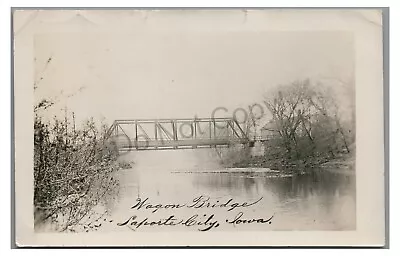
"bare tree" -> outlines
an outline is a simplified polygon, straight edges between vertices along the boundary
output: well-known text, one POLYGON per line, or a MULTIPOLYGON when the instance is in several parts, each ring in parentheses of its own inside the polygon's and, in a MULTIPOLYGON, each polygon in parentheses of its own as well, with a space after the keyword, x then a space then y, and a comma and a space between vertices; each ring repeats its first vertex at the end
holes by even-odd
POLYGON ((272 115, 272 126, 286 150, 286 158, 295 160, 315 157, 317 155, 328 154, 333 158, 343 147, 349 154, 350 150, 349 145, 338 109, 339 107, 333 92, 330 88, 320 84, 315 85, 311 84, 310 80, 304 80, 285 85, 281 85, 264 97, 264 102, 272 115))

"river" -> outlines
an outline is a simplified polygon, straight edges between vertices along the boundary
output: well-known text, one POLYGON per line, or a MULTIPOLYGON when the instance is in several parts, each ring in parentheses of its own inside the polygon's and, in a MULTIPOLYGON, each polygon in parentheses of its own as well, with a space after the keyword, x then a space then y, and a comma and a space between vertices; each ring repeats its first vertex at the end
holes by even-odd
POLYGON ((149 222, 163 220, 170 216, 184 221, 196 214, 195 221, 204 222, 212 216, 209 222, 216 221, 221 224, 207 231, 246 230, 354 230, 356 223, 356 215, 355 176, 350 172, 315 171, 308 174, 281 177, 264 169, 226 169, 221 167, 211 149, 194 149, 192 150, 175 150, 130 152, 123 156, 123 160, 134 162, 134 168, 121 170, 117 173, 117 177, 120 181, 121 187, 118 199, 108 205, 109 211, 106 223, 102 226, 101 231, 113 231, 131 229, 136 231, 179 230, 197 231, 206 228, 192 221, 193 225, 136 225, 143 220, 149 222), (189 205, 200 196, 202 200, 208 199, 209 206, 225 203, 254 204, 250 206, 229 210, 229 207, 189 207, 161 209, 150 208, 146 210, 146 204, 150 207, 157 205, 162 206, 174 204, 184 204, 189 205), (268 223, 231 223, 241 211, 243 215, 238 219, 260 219, 267 220, 272 217, 268 223), (139 204, 138 198, 144 203, 140 209, 131 207, 139 204))

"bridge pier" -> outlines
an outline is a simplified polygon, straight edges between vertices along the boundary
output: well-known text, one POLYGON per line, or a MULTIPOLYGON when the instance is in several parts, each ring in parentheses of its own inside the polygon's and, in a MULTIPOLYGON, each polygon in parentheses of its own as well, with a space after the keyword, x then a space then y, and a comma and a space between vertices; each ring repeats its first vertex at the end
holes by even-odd
POLYGON ((251 155, 254 156, 263 156, 265 152, 265 148, 264 144, 260 141, 255 141, 253 142, 254 144, 252 148, 251 146, 251 155))

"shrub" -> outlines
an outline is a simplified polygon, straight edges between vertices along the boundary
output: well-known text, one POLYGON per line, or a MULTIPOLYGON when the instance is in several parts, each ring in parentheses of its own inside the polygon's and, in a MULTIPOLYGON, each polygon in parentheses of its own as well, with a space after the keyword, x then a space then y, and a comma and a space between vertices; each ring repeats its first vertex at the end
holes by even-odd
POLYGON ((115 147, 107 141, 106 125, 97 128, 93 119, 86 122, 81 129, 75 129, 75 117, 72 118, 73 124, 66 117, 64 121, 55 118, 53 124, 45 124, 40 117, 36 114, 34 125, 34 183, 35 229, 45 223, 50 223, 51 228, 56 231, 76 231, 79 226, 88 227, 88 216, 92 215, 95 207, 101 205, 105 206, 105 213, 108 205, 118 194, 119 182, 114 178, 114 174, 119 168, 117 161, 118 153, 115 147))

